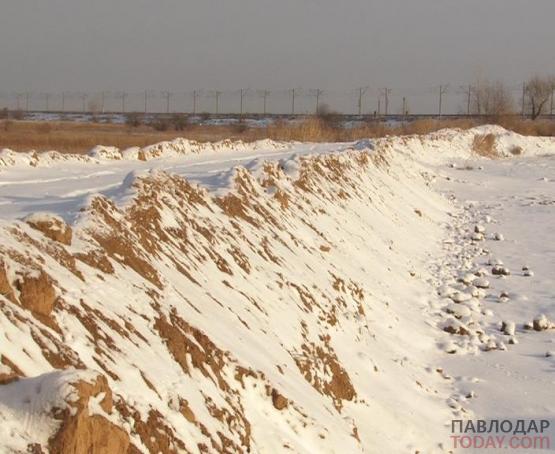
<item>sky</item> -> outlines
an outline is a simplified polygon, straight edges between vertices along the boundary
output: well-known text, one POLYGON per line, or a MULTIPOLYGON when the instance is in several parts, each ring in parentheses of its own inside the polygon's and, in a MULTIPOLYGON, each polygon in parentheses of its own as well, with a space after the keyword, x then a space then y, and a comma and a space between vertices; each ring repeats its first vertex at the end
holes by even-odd
POLYGON ((405 95, 415 103, 431 98, 433 102, 440 84, 449 84, 451 97, 459 92, 459 87, 480 78, 500 79, 515 87, 534 73, 555 74, 555 0, 173 0, 0 0, 0 93, 28 92, 36 93, 151 90, 155 99, 163 89, 184 95, 194 89, 226 91, 232 97, 232 90, 240 88, 267 88, 288 98, 286 89, 303 88, 306 99, 310 88, 320 88, 350 103, 356 102, 355 88, 370 86, 369 96, 385 87, 392 88, 391 100, 405 95))

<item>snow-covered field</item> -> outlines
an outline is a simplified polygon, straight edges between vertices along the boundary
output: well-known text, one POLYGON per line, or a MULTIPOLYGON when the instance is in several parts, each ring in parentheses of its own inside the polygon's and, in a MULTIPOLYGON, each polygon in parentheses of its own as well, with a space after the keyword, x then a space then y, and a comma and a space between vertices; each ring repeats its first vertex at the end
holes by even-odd
MULTIPOLYGON (((96 123, 125 124, 130 114, 114 113, 100 113, 96 114, 86 113, 56 113, 35 111, 24 114, 24 120, 28 121, 49 122, 53 122, 66 121, 80 123, 96 123)), ((229 117, 204 119, 200 116, 196 115, 179 113, 175 113, 171 115, 180 115, 187 119, 190 124, 198 124, 206 126, 226 126, 235 125, 241 122, 252 128, 264 128, 274 123, 274 119, 270 117, 245 118, 241 120, 236 116, 229 115, 229 117)), ((160 115, 149 113, 142 116, 143 123, 153 123, 160 115)), ((295 122, 296 120, 290 121, 295 122)))
POLYGON ((13 152, 6 150, 0 152, 0 170, 2 177, 0 184, 0 218, 12 219, 37 211, 48 211, 59 215, 71 222, 92 195, 98 194, 106 196, 120 204, 127 199, 129 182, 139 175, 163 171, 185 177, 193 183, 200 184, 215 193, 226 193, 233 184, 234 167, 240 166, 254 173, 259 172, 264 161, 290 161, 293 166, 296 157, 323 152, 340 152, 349 145, 288 144, 270 141, 262 141, 249 144, 238 142, 222 142, 214 144, 200 144, 179 139, 144 149, 117 150, 112 147, 95 147, 88 156, 72 156, 47 153, 40 155, 13 152))
POLYGON ((428 453, 453 451, 451 420, 550 419, 555 409, 555 332, 549 321, 555 319, 555 232, 555 140, 523 137, 492 126, 466 131, 447 130, 425 136, 398 137, 339 144, 312 144, 271 142, 202 144, 181 140, 128 151, 98 146, 88 156, 0 152, 0 381, 0 448, 5 452, 21 452, 41 446, 51 452, 163 452, 428 453), (498 159, 483 158, 485 141, 498 159))
POLYGON ((534 320, 544 314, 548 320, 555 322, 555 153, 540 156, 482 162, 483 169, 449 171, 450 181, 443 181, 439 187, 456 198, 457 205, 464 207, 462 212, 455 214, 451 229, 455 238, 460 238, 459 228, 474 225, 485 227, 485 241, 472 243, 463 239, 446 248, 450 255, 443 261, 437 276, 443 279, 453 276, 452 267, 459 268, 463 274, 473 268, 460 261, 460 251, 468 255, 465 259, 491 271, 491 261, 501 261, 511 274, 507 276, 485 276, 490 283, 480 306, 488 313, 481 321, 486 335, 493 335, 506 346, 485 355, 475 354, 471 346, 470 353, 446 357, 443 363, 461 389, 474 391, 476 395, 469 407, 485 419, 543 419, 552 420, 555 413, 555 332, 552 328, 539 332, 532 329, 534 320), (508 335, 499 332, 503 323, 513 327, 508 335))

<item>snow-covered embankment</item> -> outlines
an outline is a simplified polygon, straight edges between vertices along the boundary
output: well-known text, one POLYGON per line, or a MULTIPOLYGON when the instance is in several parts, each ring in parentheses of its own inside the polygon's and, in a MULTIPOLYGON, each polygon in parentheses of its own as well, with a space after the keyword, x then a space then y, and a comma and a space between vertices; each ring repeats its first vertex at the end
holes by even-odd
MULTIPOLYGON (((448 420, 461 415, 461 408, 448 407, 452 386, 439 366, 441 352, 437 349, 438 323, 433 304, 438 301, 431 262, 439 256, 451 205, 430 186, 434 175, 419 161, 436 162, 470 155, 476 132, 444 132, 429 136, 380 140, 375 151, 363 146, 330 145, 313 148, 294 144, 272 160, 256 154, 256 165, 214 173, 213 163, 194 163, 207 170, 194 181, 232 181, 232 188, 215 193, 189 183, 191 162, 164 161, 163 153, 152 157, 156 173, 131 173, 117 190, 98 194, 97 185, 79 189, 87 202, 68 231, 62 219, 39 215, 22 221, 2 220, 0 282, 1 378, 0 410, 2 442, 6 449, 23 450, 33 444, 70 451, 77 430, 88 431, 87 444, 98 450, 107 436, 129 452, 229 451, 278 452, 435 452, 447 438, 448 420), (31 395, 20 400, 7 397, 22 390, 31 395)), ((111 176, 142 170, 152 161, 117 155, 110 163, 73 163, 88 172, 92 165, 111 176)), ((55 163, 47 164, 48 183, 67 176, 55 163)), ((14 164, 14 172, 24 172, 25 163, 14 164)), ((66 205, 52 204, 62 216, 66 205)), ((41 166, 35 162, 34 168, 40 176, 41 166)))

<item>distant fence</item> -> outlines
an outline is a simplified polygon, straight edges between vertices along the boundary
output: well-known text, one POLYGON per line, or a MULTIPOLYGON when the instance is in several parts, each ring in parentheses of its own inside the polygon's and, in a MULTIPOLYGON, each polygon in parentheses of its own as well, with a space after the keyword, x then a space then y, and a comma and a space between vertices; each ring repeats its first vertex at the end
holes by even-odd
MULTIPOLYGON (((147 90, 143 91, 117 91, 42 93, 30 91, 9 93, 0 91, 0 109, 24 112, 91 113, 178 113, 224 115, 309 115, 325 108, 340 114, 377 117, 454 116, 473 116, 471 101, 472 85, 462 86, 441 85, 422 89, 384 88, 380 89, 367 87, 343 90, 304 89, 298 88, 283 90, 253 89, 170 91, 147 90)), ((514 104, 520 112, 522 89, 522 84, 506 87, 514 99, 514 104)), ((554 108, 552 99, 546 110, 547 115, 553 115, 554 108)))
MULTIPOLYGON (((0 110, 0 121, 7 119, 16 120, 53 122, 62 121, 94 123, 132 123, 147 124, 162 120, 174 121, 176 115, 187 116, 193 123, 211 125, 224 125, 243 120, 255 120, 258 127, 264 127, 268 122, 287 121, 297 121, 314 117, 314 114, 306 113, 285 114, 263 113, 246 113, 242 114, 232 113, 209 113, 205 112, 197 114, 185 112, 111 112, 107 111, 103 113, 84 111, 33 111, 9 110, 0 110)), ((382 122, 397 123, 407 123, 418 120, 473 120, 484 123, 489 122, 495 122, 498 117, 493 115, 457 114, 444 114, 440 117, 436 114, 380 114, 375 113, 358 115, 354 114, 337 113, 333 115, 348 128, 351 123, 353 127, 358 126, 362 123, 382 122)), ((540 115, 540 119, 550 119, 555 120, 555 115, 540 115)), ((522 115, 517 113, 504 116, 507 117, 522 118, 522 115)))

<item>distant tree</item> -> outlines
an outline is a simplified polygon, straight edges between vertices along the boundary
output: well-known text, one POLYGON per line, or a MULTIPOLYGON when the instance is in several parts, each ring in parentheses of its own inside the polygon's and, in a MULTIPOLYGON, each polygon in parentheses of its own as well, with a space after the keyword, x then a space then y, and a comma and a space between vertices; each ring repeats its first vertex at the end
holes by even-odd
POLYGON ((527 109, 531 116, 532 120, 536 119, 542 114, 550 99, 555 85, 555 77, 547 77, 543 78, 539 76, 534 76, 526 83, 524 92, 525 96, 525 102, 527 109))
POLYGON ((476 115, 501 116, 509 114, 513 112, 513 100, 509 90, 502 81, 496 81, 492 82, 487 80, 479 80, 474 86, 472 90, 472 110, 476 115))

